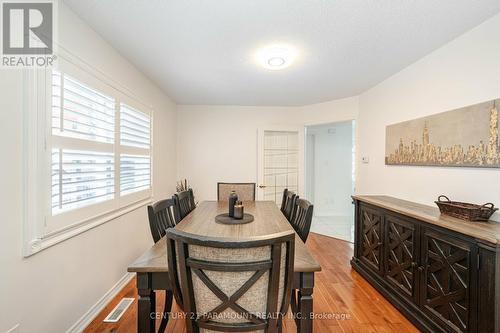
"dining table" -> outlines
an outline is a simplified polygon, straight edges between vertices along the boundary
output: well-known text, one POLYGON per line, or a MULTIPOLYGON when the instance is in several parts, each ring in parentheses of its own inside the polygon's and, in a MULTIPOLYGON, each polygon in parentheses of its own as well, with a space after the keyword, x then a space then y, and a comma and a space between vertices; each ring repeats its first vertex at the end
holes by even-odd
MULTIPOLYGON (((203 201, 191 212, 174 227, 188 233, 212 237, 219 237, 235 239, 246 239, 250 237, 268 236, 290 230, 294 230, 277 205, 274 201, 255 201, 243 203, 245 212, 253 215, 254 219, 252 222, 243 224, 222 224, 215 221, 215 216, 227 212, 229 203, 220 201, 203 201)), ((138 294, 137 329, 138 333, 155 333, 155 318, 152 314, 156 312, 155 291, 162 290, 171 290, 168 267, 166 240, 165 236, 149 248, 139 257, 129 265, 128 272, 136 273, 136 286, 138 294)), ((293 289, 291 303, 291 308, 298 332, 303 333, 313 332, 313 302, 314 274, 322 269, 299 236, 295 234, 295 247, 293 289)))

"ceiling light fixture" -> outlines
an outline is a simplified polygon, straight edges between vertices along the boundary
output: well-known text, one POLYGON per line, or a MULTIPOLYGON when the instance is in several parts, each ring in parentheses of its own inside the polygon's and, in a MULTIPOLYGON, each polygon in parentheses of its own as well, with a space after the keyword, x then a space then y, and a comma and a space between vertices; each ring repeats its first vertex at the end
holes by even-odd
POLYGON ((255 56, 257 63, 258 63, 265 68, 271 70, 280 70, 289 67, 294 61, 296 59, 297 53, 296 49, 290 46, 282 44, 274 44, 262 48, 257 51, 255 56))
POLYGON ((271 66, 275 67, 279 66, 283 66, 285 63, 285 59, 284 59, 281 57, 273 57, 268 60, 268 64, 271 66))

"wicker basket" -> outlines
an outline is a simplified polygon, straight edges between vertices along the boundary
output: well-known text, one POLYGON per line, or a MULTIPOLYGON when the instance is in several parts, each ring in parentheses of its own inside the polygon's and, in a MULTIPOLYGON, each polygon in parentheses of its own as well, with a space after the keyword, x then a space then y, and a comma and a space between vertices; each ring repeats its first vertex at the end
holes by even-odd
POLYGON ((450 201, 449 198, 441 194, 435 202, 439 208, 441 213, 455 217, 461 219, 471 221, 488 221, 491 216, 499 208, 494 208, 494 205, 491 203, 487 203, 483 205, 478 205, 469 203, 450 201))

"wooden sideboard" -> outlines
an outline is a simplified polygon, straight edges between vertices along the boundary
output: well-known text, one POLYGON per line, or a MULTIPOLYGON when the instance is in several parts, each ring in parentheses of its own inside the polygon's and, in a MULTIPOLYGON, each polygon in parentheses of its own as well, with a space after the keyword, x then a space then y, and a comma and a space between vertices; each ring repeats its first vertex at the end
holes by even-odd
POLYGON ((355 207, 355 247, 351 265, 419 328, 426 332, 489 332, 500 333, 500 222, 468 222, 440 214, 437 208, 385 196, 353 196, 355 207))

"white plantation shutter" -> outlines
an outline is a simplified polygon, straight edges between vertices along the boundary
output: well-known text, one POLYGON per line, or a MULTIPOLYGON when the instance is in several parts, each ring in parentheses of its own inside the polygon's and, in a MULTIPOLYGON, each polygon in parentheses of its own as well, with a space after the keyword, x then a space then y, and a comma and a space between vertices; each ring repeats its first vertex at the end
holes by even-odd
POLYGON ((150 117, 142 112, 133 109, 122 103, 120 107, 120 144, 123 145, 149 149, 150 147, 150 117))
POLYGON ((58 230, 66 224, 70 224, 109 212, 150 197, 151 191, 151 118, 150 114, 122 102, 118 100, 130 100, 125 95, 106 93, 94 86, 102 86, 97 80, 94 85, 82 81, 63 72, 53 71, 51 77, 51 171, 50 180, 51 192, 50 208, 53 224, 52 229, 58 230))
POLYGON ((121 102, 120 109, 120 153, 120 196, 151 189, 151 156, 150 152, 151 144, 151 119, 149 115, 125 104, 121 102))
POLYGON ((53 135, 57 135, 66 136, 88 140, 109 143, 114 143, 115 102, 114 99, 103 94, 72 78, 55 71, 52 76, 52 101, 53 105, 52 109, 53 113, 52 120, 53 135))
POLYGON ((122 154, 120 162, 120 194, 122 195, 143 190, 149 189, 151 180, 151 174, 150 157, 145 155, 128 155, 122 154))
POLYGON ((153 125, 152 110, 139 100, 132 92, 90 65, 61 49, 56 69, 23 71, 23 90, 26 94, 23 122, 24 186, 24 254, 28 256, 143 206, 151 201, 152 191, 152 135, 153 125))
POLYGON ((114 155, 111 153, 102 153, 90 151, 82 151, 63 149, 53 149, 52 156, 52 213, 58 213, 67 210, 77 208, 111 199, 113 199, 114 193, 114 155))
POLYGON ((52 170, 51 174, 52 210, 52 215, 113 199, 115 173, 113 144, 115 140, 115 103, 114 99, 63 73, 52 71, 52 170))

